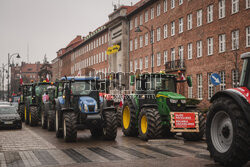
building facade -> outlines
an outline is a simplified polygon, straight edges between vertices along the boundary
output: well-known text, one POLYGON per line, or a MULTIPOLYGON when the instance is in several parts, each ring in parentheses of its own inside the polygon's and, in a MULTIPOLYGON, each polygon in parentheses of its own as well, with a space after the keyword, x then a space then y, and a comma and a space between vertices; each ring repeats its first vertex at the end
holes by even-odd
POLYGON ((200 105, 204 108, 208 107, 209 100, 216 91, 237 86, 239 78, 242 62, 239 54, 250 51, 250 7, 249 0, 209 0, 205 1, 179 0, 148 0, 139 2, 134 10, 130 12, 128 16, 130 25, 129 24, 130 34, 129 43, 130 71, 133 72, 139 69, 143 72, 156 72, 165 71, 168 73, 180 73, 187 77, 190 76, 193 82, 193 87, 184 86, 184 96, 191 98, 196 98, 202 101, 200 105), (216 87, 212 85, 210 77, 212 73, 219 73, 222 81, 220 85, 216 87), (142 32, 135 32, 138 26, 142 32), (152 44, 153 46, 153 57, 152 54, 152 44))

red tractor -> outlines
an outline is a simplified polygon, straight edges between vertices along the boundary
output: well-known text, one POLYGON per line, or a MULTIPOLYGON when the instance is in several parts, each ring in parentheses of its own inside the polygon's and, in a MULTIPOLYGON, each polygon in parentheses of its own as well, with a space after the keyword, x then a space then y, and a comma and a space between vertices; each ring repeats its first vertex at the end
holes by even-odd
POLYGON ((241 75, 240 84, 238 88, 233 88, 218 92, 212 97, 210 110, 207 117, 206 128, 206 140, 210 154, 214 161, 219 163, 225 166, 241 166, 247 163, 250 159, 250 51, 241 55, 241 57, 244 61, 241 75))

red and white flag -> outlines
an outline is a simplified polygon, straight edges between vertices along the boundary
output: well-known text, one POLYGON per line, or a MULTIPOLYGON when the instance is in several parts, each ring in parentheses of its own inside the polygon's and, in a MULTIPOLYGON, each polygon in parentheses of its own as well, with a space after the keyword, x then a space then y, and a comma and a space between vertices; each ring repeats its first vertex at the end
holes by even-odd
POLYGON ((46 77, 46 82, 49 82, 49 74, 47 74, 46 77))
POLYGON ((182 73, 181 80, 185 80, 186 79, 184 75, 182 73))
POLYGON ((81 76, 81 70, 79 69, 77 76, 81 76))
POLYGON ((20 85, 24 84, 23 83, 23 80, 21 74, 20 75, 20 85))

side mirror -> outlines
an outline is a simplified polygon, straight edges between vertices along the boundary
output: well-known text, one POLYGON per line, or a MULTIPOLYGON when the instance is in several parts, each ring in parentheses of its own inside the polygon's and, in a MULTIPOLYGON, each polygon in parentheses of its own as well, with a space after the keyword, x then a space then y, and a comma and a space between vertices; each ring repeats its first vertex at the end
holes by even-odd
POLYGON ((192 80, 190 76, 188 76, 187 79, 187 83, 189 87, 192 87, 192 80))

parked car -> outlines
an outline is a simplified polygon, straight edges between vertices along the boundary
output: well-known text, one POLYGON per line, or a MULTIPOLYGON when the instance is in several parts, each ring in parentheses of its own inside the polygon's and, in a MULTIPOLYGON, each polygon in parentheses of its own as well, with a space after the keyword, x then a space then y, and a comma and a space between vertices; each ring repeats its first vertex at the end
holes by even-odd
POLYGON ((16 107, 7 105, 0 105, 0 128, 13 128, 22 129, 22 122, 20 117, 18 113, 17 114, 17 110, 16 107))
POLYGON ((0 101, 0 105, 9 105, 10 107, 11 103, 10 102, 4 101, 0 101))

